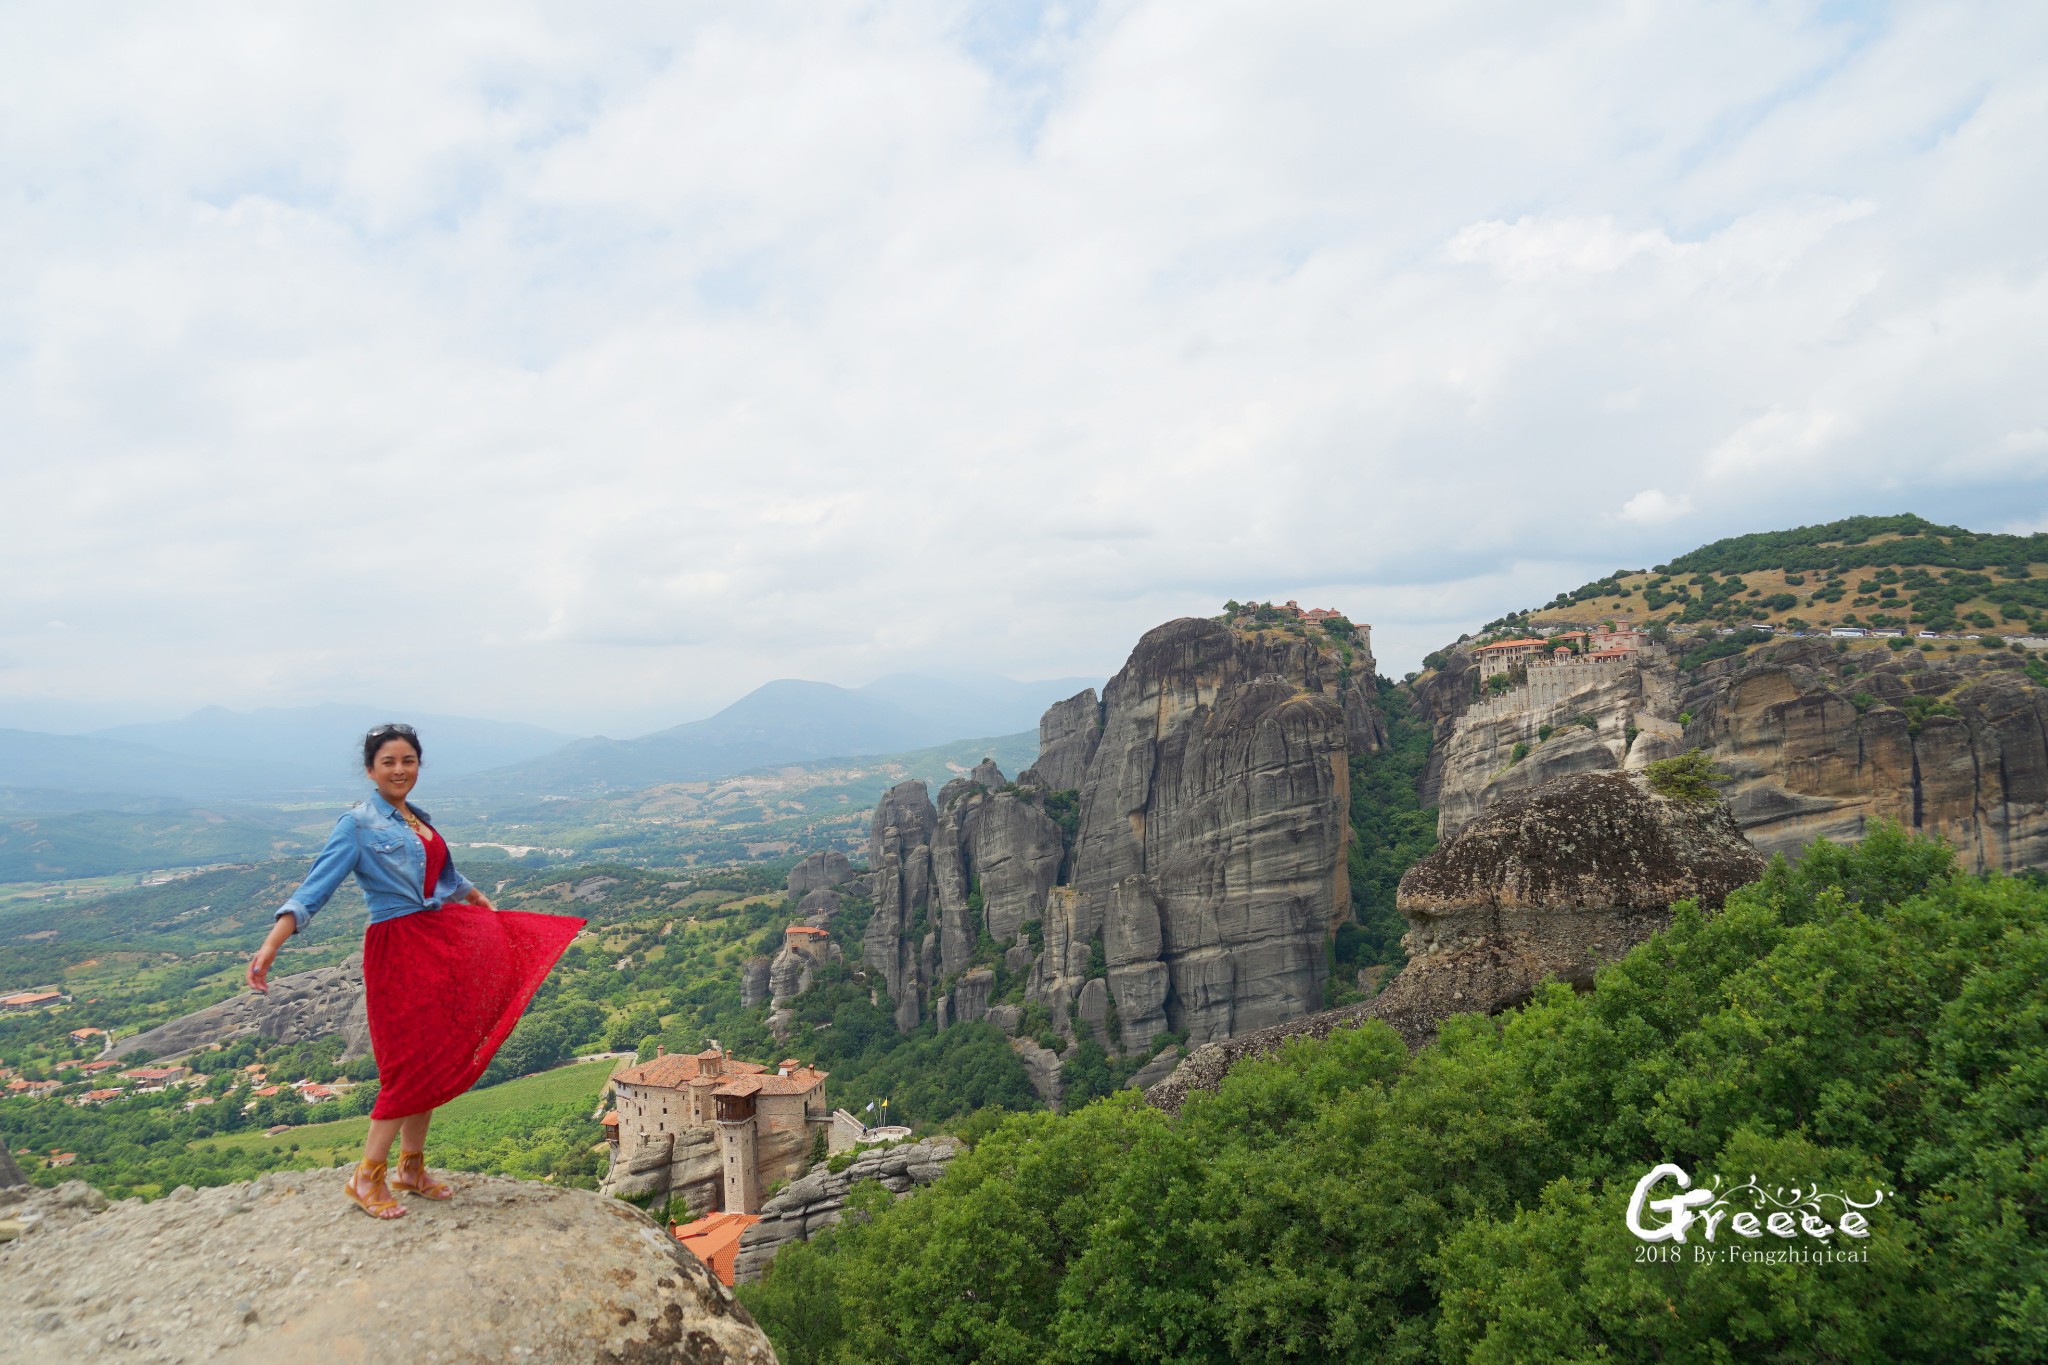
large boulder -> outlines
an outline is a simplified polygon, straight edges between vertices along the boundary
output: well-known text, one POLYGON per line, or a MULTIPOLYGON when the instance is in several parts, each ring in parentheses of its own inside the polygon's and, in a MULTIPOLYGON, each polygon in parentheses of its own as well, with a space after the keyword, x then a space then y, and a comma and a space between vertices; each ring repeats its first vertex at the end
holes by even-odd
POLYGON ((1595 970, 1668 925, 1673 903, 1685 899, 1718 910, 1730 891, 1761 876, 1766 865, 1718 796, 1687 800, 1658 794, 1643 772, 1571 774, 1504 798, 1402 876, 1396 903, 1411 927, 1403 942, 1410 961, 1387 990, 1384 1008, 1404 1010, 1412 1021, 1434 1023, 1453 1013, 1497 1011, 1525 1000, 1549 976, 1587 988, 1595 970))
POLYGON ((290 1045, 340 1034, 344 1041, 343 1061, 367 1055, 370 1046, 361 959, 357 955, 338 965, 275 977, 266 994, 244 991, 228 999, 117 1042, 110 1055, 121 1058, 142 1050, 159 1059, 179 1056, 213 1045, 256 1036, 290 1045))
POLYGON ((188 1186, 148 1205, 132 1199, 92 1215, 90 1197, 0 1250, 0 1335, 11 1361, 64 1365, 114 1349, 136 1360, 424 1362, 525 1361, 542 1365, 774 1361, 773 1348, 746 1312, 700 1263, 636 1208, 595 1194, 487 1176, 454 1175, 455 1199, 439 1206, 408 1199, 409 1216, 382 1223, 357 1214, 340 1193, 346 1170, 270 1174, 256 1181, 194 1192, 188 1186))

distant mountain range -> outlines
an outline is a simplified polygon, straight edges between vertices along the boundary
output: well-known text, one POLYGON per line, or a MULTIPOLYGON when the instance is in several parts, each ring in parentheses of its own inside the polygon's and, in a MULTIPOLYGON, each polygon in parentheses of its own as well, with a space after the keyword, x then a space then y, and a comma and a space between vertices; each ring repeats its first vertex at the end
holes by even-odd
POLYGON ((355 744, 371 724, 402 718, 418 727, 435 787, 478 793, 629 790, 667 781, 710 780, 765 766, 916 750, 966 738, 1033 730, 1045 707, 1091 684, 1084 678, 1024 683, 990 675, 933 676, 897 674, 856 689, 793 679, 763 685, 714 715, 634 740, 580 739, 534 726, 341 705, 236 712, 212 706, 176 721, 118 726, 78 736, 0 728, 0 809, 77 809, 144 798, 190 801, 319 799, 356 790, 362 785, 355 744))
POLYGON ((407 712, 386 708, 332 704, 308 707, 236 711, 208 706, 180 720, 111 727, 78 738, 142 745, 190 759, 290 775, 286 785, 322 789, 353 788, 361 784, 360 740, 371 726, 397 719, 411 724, 419 730, 426 763, 436 778, 456 777, 523 761, 555 750, 572 741, 573 735, 529 725, 407 712))
POLYGON ((919 750, 963 739, 1034 731, 1045 708, 1095 683, 1075 677, 1022 683, 993 675, 934 676, 898 674, 855 689, 799 680, 778 680, 761 686, 711 717, 631 740, 585 739, 536 759, 470 777, 453 785, 456 791, 479 794, 519 791, 586 792, 636 789, 663 782, 712 780, 763 767, 919 750))

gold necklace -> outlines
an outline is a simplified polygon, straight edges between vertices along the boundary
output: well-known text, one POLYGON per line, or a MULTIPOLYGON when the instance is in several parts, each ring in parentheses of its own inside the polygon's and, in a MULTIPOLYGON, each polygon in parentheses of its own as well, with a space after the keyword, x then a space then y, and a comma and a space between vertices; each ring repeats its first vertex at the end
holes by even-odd
POLYGON ((410 810, 409 806, 402 806, 398 809, 401 816, 414 832, 419 835, 424 826, 417 816, 410 810))

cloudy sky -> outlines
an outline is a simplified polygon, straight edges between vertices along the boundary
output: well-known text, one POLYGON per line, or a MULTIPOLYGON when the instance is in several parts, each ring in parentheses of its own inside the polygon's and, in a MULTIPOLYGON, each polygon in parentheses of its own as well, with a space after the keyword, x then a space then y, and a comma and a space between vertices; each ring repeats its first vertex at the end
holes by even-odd
POLYGON ((196 707, 375 701, 627 735, 699 715, 778 675, 857 684, 898 668, 1106 676, 1148 626, 1246 595, 1336 606, 1373 625, 1382 670, 1397 676, 1446 637, 1610 569, 1646 565, 1720 535, 1903 509, 1984 529, 2048 529, 2048 5, 1250 2, 545 5, 6 5, 0 76, 0 725, 159 717, 196 707))

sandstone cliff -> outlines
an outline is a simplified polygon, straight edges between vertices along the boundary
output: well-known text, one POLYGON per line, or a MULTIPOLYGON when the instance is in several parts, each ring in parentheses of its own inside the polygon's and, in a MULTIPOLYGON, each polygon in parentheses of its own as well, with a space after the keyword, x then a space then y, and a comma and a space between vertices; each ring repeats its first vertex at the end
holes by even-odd
POLYGON ((1899 651, 1865 646, 1839 653, 1828 640, 1802 638, 1708 664, 1685 675, 1658 653, 1640 670, 1545 706, 1473 702, 1469 655, 1454 652, 1447 667, 1415 684, 1415 704, 1434 722, 1437 741, 1424 799, 1437 801, 1442 835, 1453 835, 1499 799, 1569 772, 1633 770, 1691 747, 1706 750, 1731 778, 1723 787, 1739 827, 1764 853, 1793 853, 1816 837, 1853 841, 1872 818, 1887 818, 1950 841, 1976 870, 2048 866, 2048 696, 2012 654, 1899 651))
POLYGON ((1545 978, 1589 988, 1598 965, 1617 958, 1670 923, 1672 902, 1684 899, 1717 910, 1731 891, 1763 874, 1766 860, 1743 837, 1723 802, 1691 803, 1657 795, 1642 774, 1600 773, 1565 776, 1505 798, 1403 875, 1397 904, 1411 927, 1403 942, 1409 962, 1380 995, 1363 1004, 1309 1016, 1199 1048, 1146 1094, 1149 1102, 1175 1112, 1191 1091, 1214 1088, 1237 1062, 1276 1051, 1292 1037, 1318 1037, 1377 1018, 1395 1029, 1413 1049, 1433 1039, 1443 1020, 1456 1013, 1494 1013, 1526 1001, 1545 978))
POLYGON ((33 1230, 0 1249, 0 1336, 8 1361, 62 1364, 107 1355, 154 1361, 536 1362, 541 1365, 774 1362, 772 1347, 740 1305, 697 1260, 635 1208, 591 1193, 485 1176, 454 1174, 455 1199, 443 1205, 409 1201, 410 1215, 391 1223, 373 1222, 345 1204, 342 1170, 270 1174, 254 1182, 198 1191, 185 1187, 147 1206, 133 1199, 112 1206, 77 1182, 49 1192, 0 1191, 0 1216, 34 1220, 33 1230))
POLYGON ((161 1059, 252 1036, 290 1044, 341 1034, 344 1038, 343 1061, 369 1054, 369 1035, 360 956, 342 964, 273 978, 267 995, 244 991, 220 1003, 194 1012, 114 1044, 111 1056, 122 1057, 144 1050, 161 1059))
POLYGON ((1812 838, 1855 839, 1871 818, 1884 817, 1951 842, 1974 871, 2048 867, 2048 690, 2031 683, 2020 660, 2009 654, 1837 653, 1816 639, 1776 647, 1747 662, 1708 666, 1679 702, 1694 718, 1683 732, 1683 745, 1704 747, 1732 777, 1725 788, 1737 820, 1764 852, 1792 852, 1812 838))
POLYGON ((1022 981, 1024 1000, 1045 1005, 1061 1032, 1094 1031, 1116 1052, 1147 1051, 1158 1032, 1185 1031, 1196 1043, 1295 1017, 1321 1004, 1328 937, 1350 908, 1343 850, 1348 833, 1349 754, 1384 742, 1383 724, 1369 697, 1373 662, 1364 636, 1340 647, 1318 635, 1247 629, 1191 617, 1149 631, 1097 701, 1092 689, 1050 708, 1041 724, 1042 755, 1014 787, 989 763, 943 788, 935 805, 920 782, 895 787, 877 805, 868 846, 876 909, 864 939, 864 957, 894 1002, 899 1027, 913 1028, 929 1008, 957 1020, 985 1007, 984 983, 964 979, 973 966, 1022 981))

